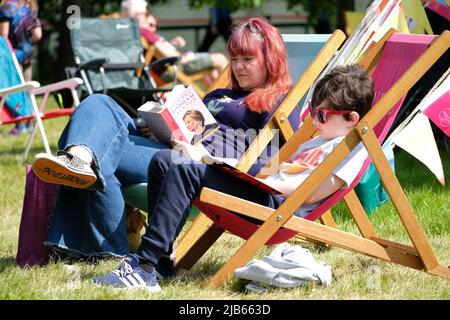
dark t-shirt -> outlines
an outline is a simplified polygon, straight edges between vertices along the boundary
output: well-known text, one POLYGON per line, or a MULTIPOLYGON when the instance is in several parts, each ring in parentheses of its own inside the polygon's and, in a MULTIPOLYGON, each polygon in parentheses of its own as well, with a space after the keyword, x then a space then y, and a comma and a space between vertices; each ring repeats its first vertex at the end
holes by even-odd
MULTIPOLYGON (((215 118, 220 126, 219 130, 215 132, 209 137, 205 139, 202 143, 213 156, 239 159, 259 132, 264 126, 270 118, 273 112, 264 112, 260 113, 252 111, 245 107, 244 103, 244 99, 248 94, 244 92, 239 92, 229 89, 218 89, 206 95, 203 100, 211 113, 215 118)), ((252 167, 249 173, 255 175, 275 151, 262 152, 264 156, 252 167)), ((294 109, 289 118, 292 128, 298 129, 300 120, 298 107, 294 109)))

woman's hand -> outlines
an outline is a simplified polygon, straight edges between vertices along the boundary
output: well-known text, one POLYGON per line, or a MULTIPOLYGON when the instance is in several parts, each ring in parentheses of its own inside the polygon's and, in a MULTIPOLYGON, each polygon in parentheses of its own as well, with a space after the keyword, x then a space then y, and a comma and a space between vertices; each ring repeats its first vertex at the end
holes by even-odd
POLYGON ((143 120, 142 118, 138 118, 136 119, 135 120, 136 126, 139 133, 141 135, 144 137, 148 138, 152 135, 151 130, 143 120))

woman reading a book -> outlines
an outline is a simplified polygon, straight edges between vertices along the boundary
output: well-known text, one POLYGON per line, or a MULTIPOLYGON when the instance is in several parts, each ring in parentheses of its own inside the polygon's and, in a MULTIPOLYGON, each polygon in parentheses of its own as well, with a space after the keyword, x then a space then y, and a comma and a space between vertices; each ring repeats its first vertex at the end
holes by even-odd
MULTIPOLYGON (((63 132, 58 143, 60 151, 55 156, 47 154, 38 154, 33 165, 33 170, 39 178, 50 183, 63 185, 60 189, 47 240, 45 244, 71 256, 83 258, 111 256, 123 256, 128 253, 125 218, 125 204, 122 192, 123 187, 147 181, 147 169, 152 158, 157 151, 171 147, 149 138, 151 129, 142 124, 137 125, 110 97, 103 95, 94 95, 85 99, 77 108, 63 132)), ((226 135, 238 128, 240 133, 250 129, 257 130, 263 127, 284 95, 290 87, 286 53, 280 32, 264 20, 255 17, 236 26, 229 40, 227 48, 231 61, 231 89, 221 89, 211 92, 204 98, 204 102, 221 127, 211 138, 201 142, 209 151, 218 153, 223 146, 217 146, 217 134, 226 135)), ((290 117, 294 128, 298 127, 299 117, 297 113, 290 117)), ((239 157, 244 147, 234 153, 239 157)))
MULTIPOLYGON (((344 138, 352 131, 359 121, 370 109, 374 95, 374 91, 371 79, 367 72, 356 64, 336 67, 318 81, 314 89, 310 106, 310 113, 313 118, 313 124, 319 132, 317 136, 301 144, 289 160, 280 164, 277 172, 264 179, 249 177, 244 181, 213 166, 198 162, 174 164, 173 160, 179 155, 172 150, 162 150, 153 157, 148 172, 148 205, 150 218, 141 242, 135 254, 129 254, 118 268, 107 275, 96 277, 92 281, 103 285, 124 288, 145 288, 150 291, 160 291, 157 279, 158 265, 161 256, 171 251, 173 243, 184 225, 189 213, 192 201, 197 198, 204 187, 219 191, 235 197, 275 209, 305 181, 344 138), (271 194, 249 182, 255 180, 278 191, 278 194, 271 194)), ((313 192, 295 213, 296 216, 304 217, 328 197, 341 188, 351 185, 361 168, 367 156, 361 145, 351 152, 313 192)))

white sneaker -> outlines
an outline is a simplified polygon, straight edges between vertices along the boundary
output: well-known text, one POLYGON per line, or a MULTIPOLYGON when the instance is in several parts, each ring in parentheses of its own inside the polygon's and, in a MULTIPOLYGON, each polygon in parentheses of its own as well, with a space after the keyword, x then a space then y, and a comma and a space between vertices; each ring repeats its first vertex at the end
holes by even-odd
POLYGON ((35 156, 35 160, 32 166, 34 172, 40 179, 49 183, 64 185, 76 188, 87 189, 94 185, 98 178, 91 168, 89 164, 74 155, 64 151, 59 151, 56 156, 45 153, 40 153, 35 156))

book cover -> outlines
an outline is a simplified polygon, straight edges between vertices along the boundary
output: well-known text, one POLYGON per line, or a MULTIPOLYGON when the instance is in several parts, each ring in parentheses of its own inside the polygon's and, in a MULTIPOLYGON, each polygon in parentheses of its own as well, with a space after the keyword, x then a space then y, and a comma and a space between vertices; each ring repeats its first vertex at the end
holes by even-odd
POLYGON ((159 141, 170 144, 171 140, 177 140, 192 144, 198 144, 217 130, 219 129, 219 125, 216 121, 194 89, 190 86, 186 88, 182 85, 178 85, 170 92, 164 105, 152 101, 147 102, 138 109, 139 113, 151 130, 154 135, 159 141))

